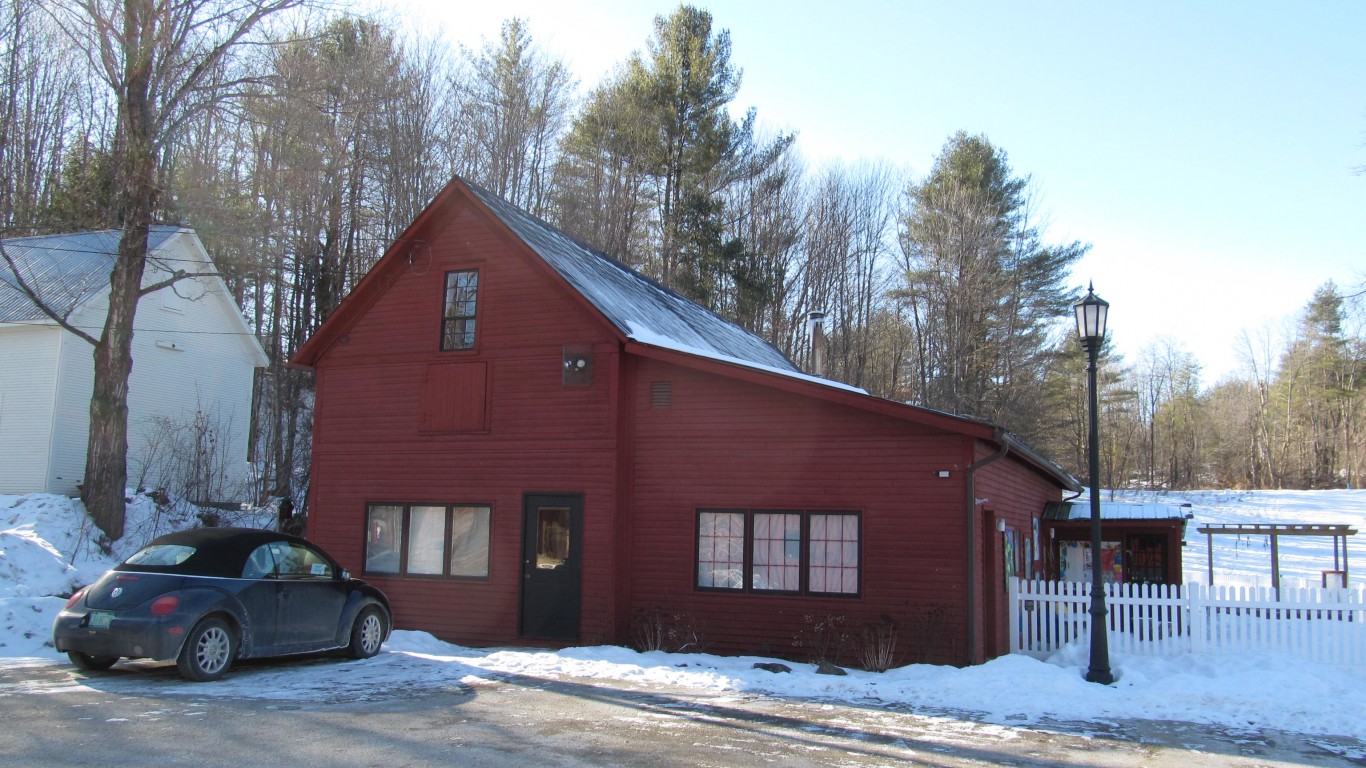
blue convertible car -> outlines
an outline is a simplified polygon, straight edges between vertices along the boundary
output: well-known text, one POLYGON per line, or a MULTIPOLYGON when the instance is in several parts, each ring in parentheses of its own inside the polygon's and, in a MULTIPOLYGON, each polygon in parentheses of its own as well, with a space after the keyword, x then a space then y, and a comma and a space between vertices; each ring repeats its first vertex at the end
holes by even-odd
POLYGON ((200 528, 160 536, 93 584, 73 594, 53 624, 54 645, 78 666, 88 670, 106 670, 121 658, 176 660, 180 674, 189 680, 206 681, 221 677, 237 658, 275 656, 343 649, 356 659, 376 655, 392 628, 388 598, 377 588, 349 576, 330 556, 304 539, 271 531, 231 528, 200 528))

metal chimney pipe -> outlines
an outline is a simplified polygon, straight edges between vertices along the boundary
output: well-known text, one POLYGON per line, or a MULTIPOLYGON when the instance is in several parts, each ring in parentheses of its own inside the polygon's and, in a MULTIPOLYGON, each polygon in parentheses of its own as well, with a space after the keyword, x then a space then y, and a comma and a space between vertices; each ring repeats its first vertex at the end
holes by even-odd
POLYGON ((811 374, 818 377, 823 377, 823 349, 825 342, 823 323, 825 315, 824 311, 811 311, 808 316, 808 330, 810 338, 810 364, 811 374))

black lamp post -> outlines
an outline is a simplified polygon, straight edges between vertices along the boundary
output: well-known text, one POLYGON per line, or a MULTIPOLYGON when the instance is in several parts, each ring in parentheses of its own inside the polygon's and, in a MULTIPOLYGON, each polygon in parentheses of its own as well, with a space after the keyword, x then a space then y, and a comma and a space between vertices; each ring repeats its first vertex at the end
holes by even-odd
POLYGON ((1087 354, 1089 410, 1089 431, 1088 446, 1091 525, 1091 562, 1092 566, 1090 664, 1085 680, 1108 685, 1115 681, 1109 663, 1105 600, 1101 564, 1101 552, 1102 542, 1099 485, 1098 391, 1097 380, 1098 354, 1104 340, 1109 304, 1094 294, 1093 286, 1088 286, 1088 295, 1074 306, 1079 339, 1087 354))

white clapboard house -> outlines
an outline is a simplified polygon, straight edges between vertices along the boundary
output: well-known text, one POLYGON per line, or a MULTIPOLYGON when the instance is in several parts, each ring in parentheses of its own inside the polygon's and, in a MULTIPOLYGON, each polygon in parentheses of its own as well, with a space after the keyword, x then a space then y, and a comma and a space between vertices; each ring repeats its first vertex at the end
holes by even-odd
MULTIPOLYGON (((220 277, 190 277, 143 297, 136 313, 132 370, 129 386, 129 485, 175 490, 205 497, 191 501, 242 502, 249 470, 248 441, 254 370, 267 364, 267 358, 220 277)), ((0 258, 0 494, 47 493, 77 495, 83 478, 89 430, 89 404, 93 383, 93 347, 49 318, 17 287, 15 272, 0 258)), ((108 307, 109 273, 118 248, 118 229, 3 240, 3 245, 26 282, 53 308, 91 336, 99 337, 108 307)), ((214 273, 213 264, 196 234, 185 227, 158 226, 151 229, 145 286, 166 279, 173 272, 214 273)))

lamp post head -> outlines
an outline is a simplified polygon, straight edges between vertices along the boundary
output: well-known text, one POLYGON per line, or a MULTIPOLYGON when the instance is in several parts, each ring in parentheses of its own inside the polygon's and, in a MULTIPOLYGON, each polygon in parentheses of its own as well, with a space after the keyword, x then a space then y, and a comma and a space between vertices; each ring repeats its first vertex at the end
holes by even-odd
POLYGON ((1088 294, 1082 301, 1074 305, 1078 337, 1084 346, 1099 345, 1103 340, 1105 335, 1108 310, 1109 304, 1094 293, 1093 286, 1088 285, 1088 294))

